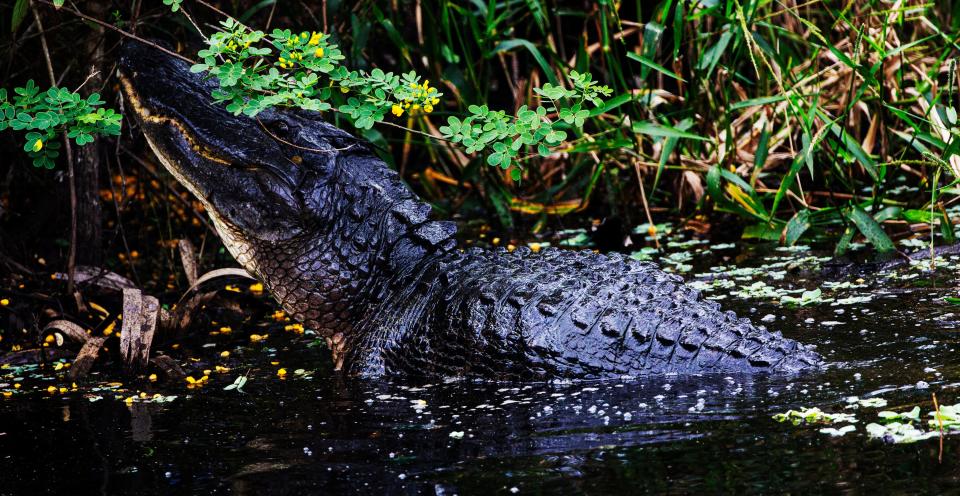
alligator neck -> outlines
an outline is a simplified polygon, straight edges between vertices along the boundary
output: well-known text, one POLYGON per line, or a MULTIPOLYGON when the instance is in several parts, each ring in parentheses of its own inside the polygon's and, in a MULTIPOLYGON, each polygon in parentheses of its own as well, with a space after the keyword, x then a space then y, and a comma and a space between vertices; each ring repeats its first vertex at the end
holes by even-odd
POLYGON ((337 161, 333 173, 326 177, 309 176, 304 180, 325 183, 307 185, 301 190, 321 192, 302 199, 315 216, 308 231, 300 236, 279 241, 251 240, 240 242, 241 236, 214 218, 215 224, 229 250, 240 263, 263 282, 290 316, 327 338, 338 362, 342 360, 341 349, 357 339, 354 324, 365 320, 377 303, 386 300, 431 256, 454 249, 454 223, 429 220, 430 206, 416 198, 395 173, 366 152, 353 155, 341 154, 330 157, 303 157, 309 159, 337 161))

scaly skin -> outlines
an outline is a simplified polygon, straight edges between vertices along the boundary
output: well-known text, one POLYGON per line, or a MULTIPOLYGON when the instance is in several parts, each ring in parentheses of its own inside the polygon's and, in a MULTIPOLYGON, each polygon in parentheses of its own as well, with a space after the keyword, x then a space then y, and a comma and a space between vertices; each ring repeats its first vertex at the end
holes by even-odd
POLYGON ((818 367, 823 360, 812 350, 727 312, 653 265, 616 256, 557 250, 535 254, 524 248, 511 252, 456 248, 454 224, 429 219, 430 209, 365 144, 309 113, 267 111, 256 120, 230 114, 209 100, 211 84, 188 72, 185 63, 139 45, 130 45, 121 62, 121 84, 146 137, 162 162, 206 207, 228 249, 242 265, 264 283, 287 313, 327 338, 338 368, 356 375, 467 376, 501 379, 589 378, 670 373, 796 372, 818 367))

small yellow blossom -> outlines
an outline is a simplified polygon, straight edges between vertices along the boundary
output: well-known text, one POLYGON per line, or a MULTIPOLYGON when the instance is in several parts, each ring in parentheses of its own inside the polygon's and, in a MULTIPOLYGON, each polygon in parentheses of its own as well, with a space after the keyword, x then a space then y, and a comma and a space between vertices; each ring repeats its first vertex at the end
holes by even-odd
POLYGON ((187 383, 192 385, 196 383, 197 382, 196 379, 191 376, 186 376, 185 379, 187 383))
POLYGON ((285 326, 284 330, 288 331, 292 331, 298 334, 303 334, 304 332, 304 328, 302 324, 298 323, 296 323, 285 326))
POLYGON ((224 358, 228 358, 230 356, 230 352, 225 350, 220 353, 220 357, 224 358))
POLYGON ((231 371, 230 370, 230 368, 219 365, 216 365, 215 367, 215 371, 219 373, 223 373, 231 371))
POLYGON ((221 328, 220 326, 219 332, 223 334, 229 334, 232 332, 232 328, 229 326, 222 326, 221 328))
POLYGON ((135 401, 136 397, 137 396, 128 396, 124 401, 128 406, 133 404, 132 403, 135 401))
POLYGON ((34 152, 38 152, 43 148, 44 144, 42 140, 41 139, 37 139, 32 146, 32 149, 34 152))
POLYGON ((429 104, 426 104, 424 107, 424 111, 427 113, 431 113, 433 110, 433 106, 429 104))
POLYGON ((322 36, 322 34, 320 33, 314 32, 310 38, 308 42, 309 45, 318 45, 321 40, 322 36))
POLYGON ((68 388, 64 387, 60 387, 59 390, 60 393, 63 394, 68 392, 68 388))
POLYGON ((277 310, 272 314, 272 318, 276 321, 282 321, 286 319, 286 317, 285 312, 281 310, 277 310))
POLYGON ((50 386, 48 386, 47 391, 48 393, 53 394, 57 392, 57 387, 52 385, 50 386))
POLYGON ((8 398, 12 396, 14 394, 10 391, 5 391, 2 393, 5 398, 8 398))
POLYGON ((341 93, 347 93, 349 92, 349 88, 346 86, 341 86, 340 89, 341 93))
POLYGON ((10 300, 6 298, 2 298, 4 299, 0 299, 0 306, 8 306, 10 302, 10 300))
POLYGON ((287 374, 287 370, 284 368, 280 368, 279 370, 278 368, 277 374, 280 378, 284 378, 287 374))
POLYGON ((657 232, 657 229, 655 225, 650 225, 648 229, 648 232, 649 236, 653 237, 656 236, 657 232))
POLYGON ((320 58, 324 56, 324 49, 321 47, 319 47, 315 50, 314 55, 315 57, 320 58))
POLYGON ((15 389, 20 389, 22 387, 21 383, 15 383, 14 386, 15 389))
POLYGON ((253 293, 261 293, 264 291, 264 287, 262 283, 259 282, 252 284, 249 286, 249 290, 253 293))
POLYGON ((64 368, 64 364, 61 362, 57 362, 54 367, 54 370, 57 371, 61 370, 64 368))
POLYGON ((252 334, 250 336, 250 341, 256 343, 254 342, 259 342, 266 339, 267 337, 266 335, 252 334))
MULTIPOLYGON (((54 336, 51 334, 45 335, 44 342, 48 344, 50 343, 53 343, 55 340, 54 336)), ((57 363, 62 366, 62 364, 57 363)))
POLYGON ((433 98, 430 100, 430 104, 433 105, 435 105, 439 103, 439 99, 437 98, 433 98))
POLYGON ((209 369, 206 369, 202 371, 204 376, 209 376, 212 372, 213 371, 209 369))
POLYGON ((151 382, 155 382, 158 380, 158 376, 154 373, 148 376, 148 380, 151 382))
POLYGON ((402 115, 404 111, 404 110, 400 105, 396 104, 395 103, 392 107, 391 111, 394 115, 398 117, 402 115))

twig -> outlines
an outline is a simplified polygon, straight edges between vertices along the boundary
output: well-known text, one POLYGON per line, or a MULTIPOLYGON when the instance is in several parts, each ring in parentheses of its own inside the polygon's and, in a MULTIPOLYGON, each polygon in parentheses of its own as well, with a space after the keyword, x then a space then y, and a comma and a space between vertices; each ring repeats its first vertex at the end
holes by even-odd
POLYGON ((94 23, 105 28, 115 31, 125 37, 130 38, 191 64, 196 64, 195 61, 182 55, 165 48, 157 44, 105 22, 82 13, 72 8, 64 6, 58 7, 48 0, 35 0, 41 3, 63 10, 80 18, 94 23))
POLYGON ((322 149, 300 146, 283 139, 270 131, 258 117, 254 117, 261 127, 270 137, 279 142, 297 149, 318 153, 331 153, 349 150, 355 146, 355 143, 343 148, 338 148, 322 149))
POLYGON ((74 91, 74 93, 80 92, 78 91, 84 87, 89 80, 99 75, 100 71, 94 71, 89 74, 85 79, 74 91))
POLYGON ((271 8, 265 27, 264 31, 268 33, 274 16, 277 4, 277 0, 275 0, 272 5, 271 8))
POLYGON ((940 409, 937 401, 935 393, 931 393, 935 409, 935 413, 939 426, 939 430, 940 434, 939 439, 939 455, 938 459, 939 463, 942 463, 943 451, 944 434, 943 425, 943 421, 940 413, 940 409))
MULTIPOLYGON (((78 226, 77 213, 77 195, 75 177, 75 165, 70 142, 66 130, 62 134, 68 166, 68 177, 71 211, 70 234, 70 242, 68 252, 67 271, 68 277, 67 294, 73 294, 75 289, 74 281, 76 268, 77 230, 78 226)), ((31 3, 30 7, 38 29, 49 79, 53 87, 57 87, 57 81, 54 72, 48 45, 40 16, 35 4, 31 3)))
POLYGON ((639 165, 635 163, 635 170, 641 195, 642 202, 648 222, 651 227, 650 231, 654 238, 655 246, 659 251, 660 248, 659 237, 655 227, 645 193, 645 190, 639 165))
POLYGON ((407 131, 427 137, 436 140, 448 142, 453 142, 452 140, 439 136, 434 135, 427 133, 414 129, 403 126, 387 121, 380 121, 379 124, 383 124, 407 131))
POLYGON ((206 7, 216 13, 222 16, 230 19, 246 29, 251 30, 250 28, 232 16, 205 1, 201 0, 196 0, 196 2, 206 7))

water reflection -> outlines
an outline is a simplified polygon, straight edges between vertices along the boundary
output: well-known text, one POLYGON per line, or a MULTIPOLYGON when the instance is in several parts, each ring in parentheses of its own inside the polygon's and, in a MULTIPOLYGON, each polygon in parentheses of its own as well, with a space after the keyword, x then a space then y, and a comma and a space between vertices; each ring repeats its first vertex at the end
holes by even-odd
MULTIPOLYGON (((956 359, 956 310, 941 303, 945 289, 898 287, 872 293, 873 300, 854 306, 821 305, 790 310, 763 302, 729 302, 744 314, 776 316, 769 326, 816 344, 833 364, 823 373, 798 377, 730 376, 662 377, 591 383, 507 384, 464 382, 417 384, 346 380, 320 369, 309 379, 278 380, 254 374, 242 393, 212 387, 164 404, 132 403, 107 399, 95 402, 73 395, 0 402, 0 450, 5 474, 0 480, 0 494, 172 494, 181 493, 296 494, 361 493, 388 494, 460 494, 530 492, 691 494, 709 492, 758 494, 810 492, 948 493, 960 484, 960 436, 945 438, 942 464, 937 441, 891 446, 867 439, 862 428, 877 412, 846 409, 848 396, 883 396, 893 408, 921 403, 927 410, 934 390, 945 404, 960 402, 960 363, 956 359), (777 424, 770 415, 801 406, 817 406, 829 411, 855 413, 860 419, 857 433, 833 439, 814 428, 777 424)), ((282 358, 290 369, 324 363, 317 350, 292 345, 282 358)))

